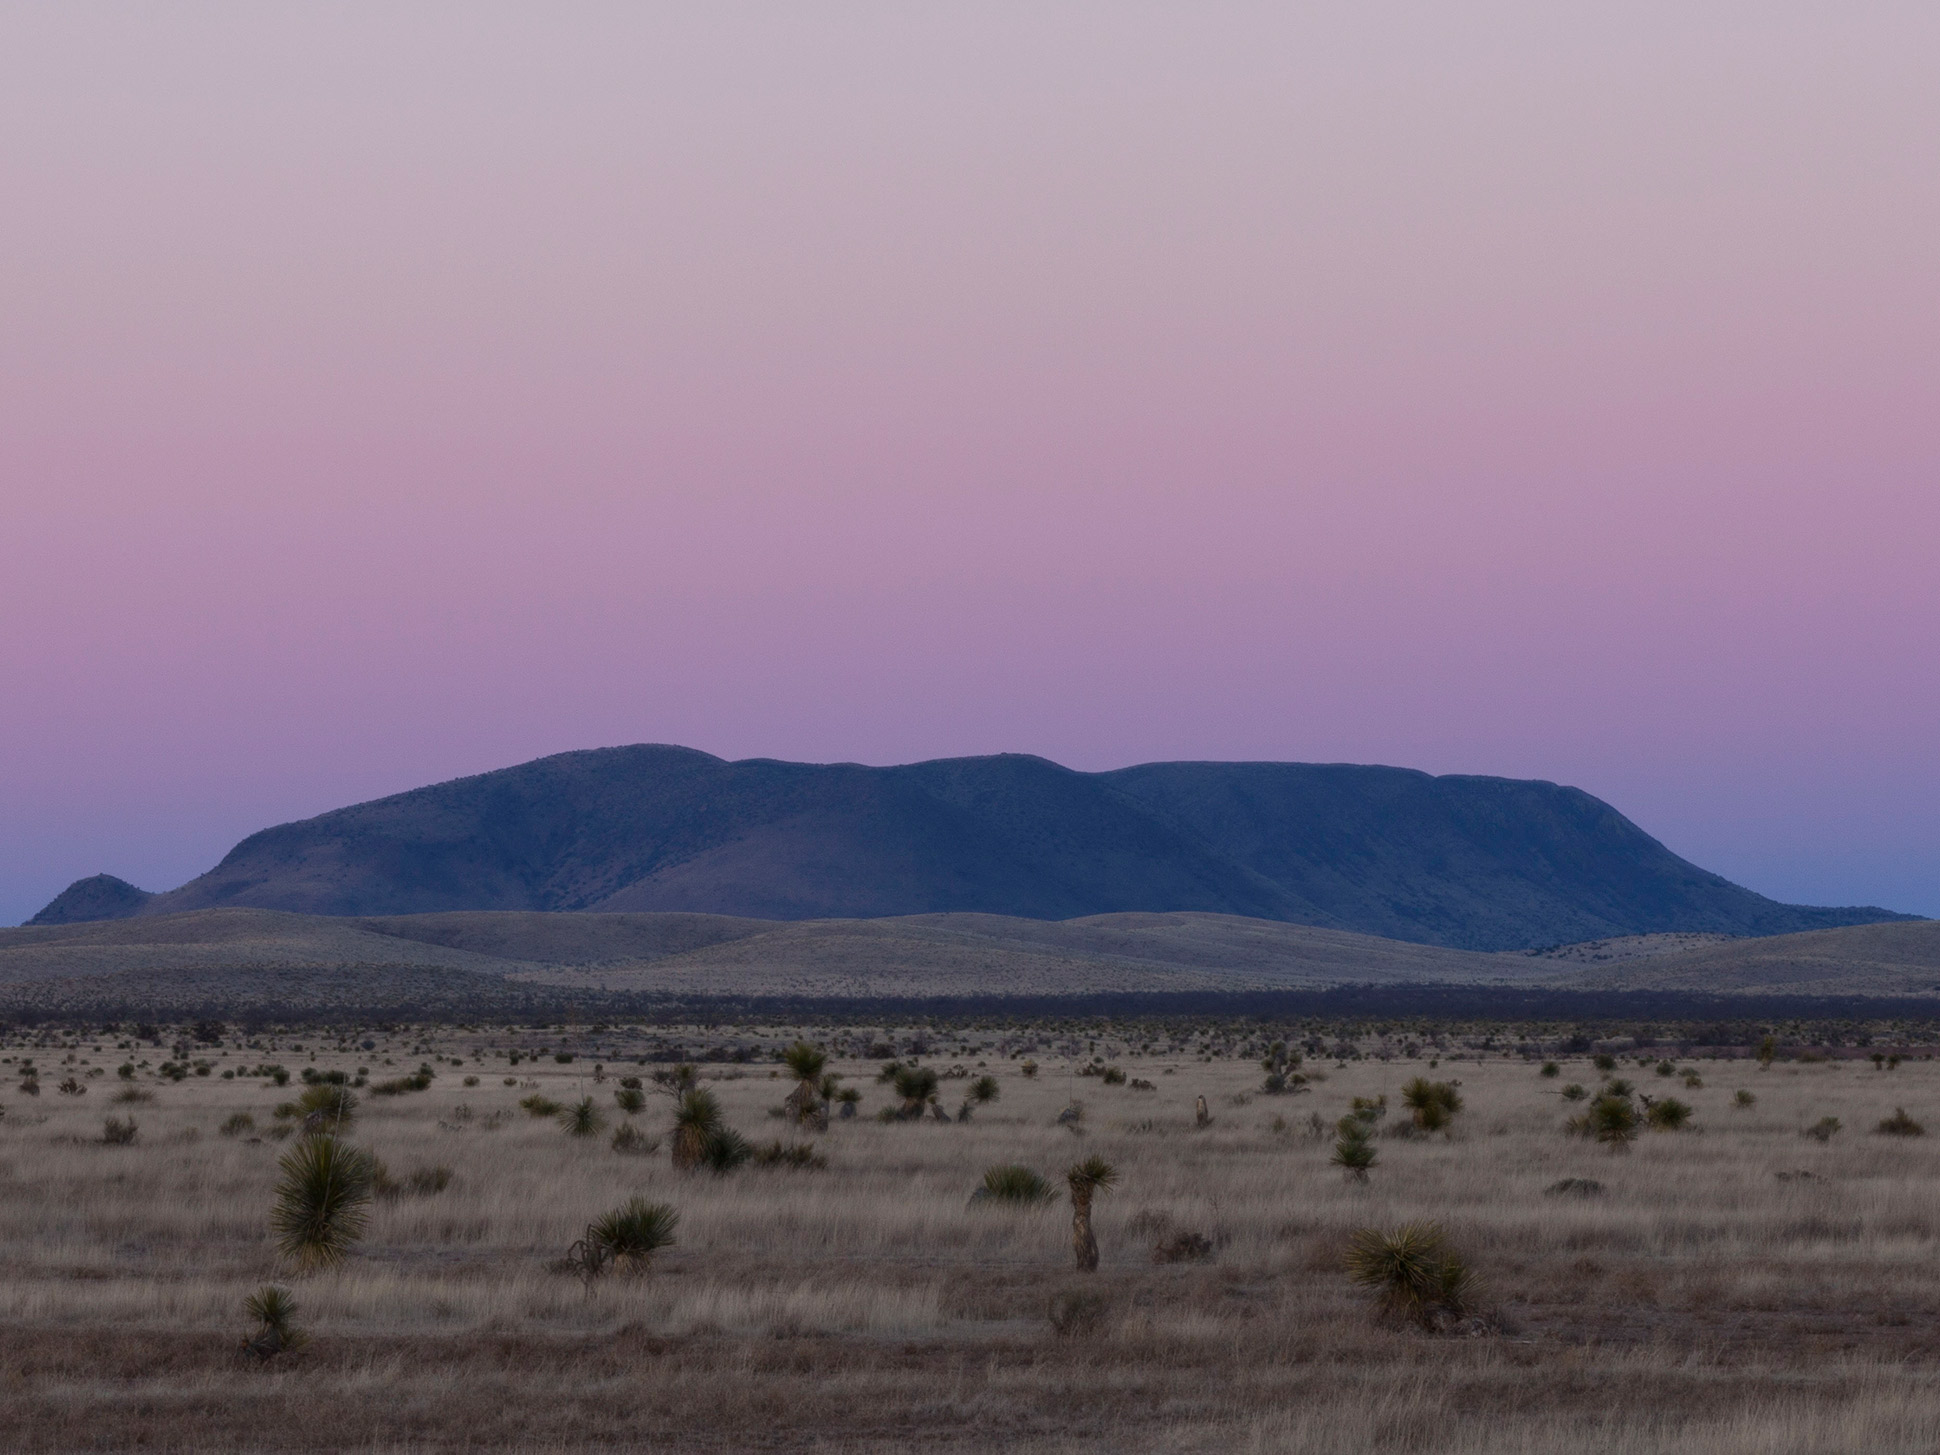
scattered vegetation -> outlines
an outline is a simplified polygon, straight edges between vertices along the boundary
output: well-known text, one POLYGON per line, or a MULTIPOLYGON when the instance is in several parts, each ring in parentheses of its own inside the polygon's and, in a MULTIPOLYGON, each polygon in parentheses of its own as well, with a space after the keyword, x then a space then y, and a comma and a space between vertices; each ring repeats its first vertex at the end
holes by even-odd
POLYGON ((811 1143, 786 1144, 778 1139, 753 1148, 751 1160, 755 1166, 786 1169, 821 1170, 828 1166, 827 1156, 811 1143))
POLYGON ((111 1116, 104 1119, 101 1141, 104 1145, 119 1146, 131 1145, 135 1143, 139 1130, 138 1124, 132 1119, 123 1119, 111 1116))
POLYGON ((1755 1094, 1745 1089, 1740 1089, 1735 1092, 1733 1099, 1733 1104, 1736 1109, 1748 1109, 1756 1103, 1757 1099, 1755 1094))
POLYGON ((1876 1134, 1905 1137, 1916 1137, 1924 1134, 1923 1126, 1907 1114, 1904 1108, 1896 1108, 1895 1113, 1879 1122, 1875 1129, 1876 1134))
POLYGON ((610 1143, 611 1149, 618 1153, 633 1155, 650 1155, 659 1148, 659 1140, 646 1135, 630 1122, 625 1122, 615 1132, 610 1143))
POLYGON ((1822 1144, 1828 1143, 1843 1128, 1839 1117, 1827 1115, 1812 1125, 1802 1129, 1800 1135, 1817 1141, 1822 1144))
POLYGON ((1604 1184, 1594 1179, 1575 1177, 1566 1177, 1550 1184, 1544 1190, 1546 1195, 1583 1197, 1600 1196, 1605 1192, 1604 1184))

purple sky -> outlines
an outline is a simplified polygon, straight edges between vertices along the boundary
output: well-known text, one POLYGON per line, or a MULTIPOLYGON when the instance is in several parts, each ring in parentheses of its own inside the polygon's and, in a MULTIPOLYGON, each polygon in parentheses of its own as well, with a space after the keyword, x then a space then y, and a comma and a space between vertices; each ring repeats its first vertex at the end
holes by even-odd
POLYGON ((1779 898, 1940 910, 1940 86, 1940 6, 1137 4, 95 6, 76 1, 0 10, 0 920, 21 920, 76 876, 106 870, 158 890, 192 877, 258 826, 569 747, 670 740, 725 754, 882 762, 1015 749, 1094 769, 1165 757, 1349 760, 1561 780, 1601 794, 1681 853, 1779 898))

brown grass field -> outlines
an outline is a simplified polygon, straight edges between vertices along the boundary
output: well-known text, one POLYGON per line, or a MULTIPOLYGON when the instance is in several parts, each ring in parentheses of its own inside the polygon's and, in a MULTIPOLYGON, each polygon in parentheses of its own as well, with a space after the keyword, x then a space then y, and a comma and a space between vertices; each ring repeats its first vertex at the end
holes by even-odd
MULTIPOLYGON (((1364 1059, 1309 1058, 1310 1091, 1262 1096, 1258 1063, 1175 1041, 1146 1052, 1101 1038, 1096 1049, 1154 1091, 1101 1083, 1040 1037, 1027 1080, 1016 1035, 961 1031, 932 1046, 923 1064, 998 1075, 1002 1096, 967 1123, 880 1123, 876 1060, 839 1062, 864 1108, 817 1137, 826 1169, 677 1173, 668 1162, 669 1100, 652 1094, 636 1123, 663 1143, 648 1157, 611 1151, 617 1077, 642 1071, 620 1032, 571 1061, 504 1058, 512 1040, 555 1047, 562 1035, 448 1028, 348 1042, 302 1030, 191 1050, 210 1074, 158 1078, 170 1049, 50 1031, 6 1046, 0 1086, 0 1442, 29 1450, 586 1450, 1465 1452, 1930 1452, 1940 1447, 1940 1135, 1890 1138, 1871 1129, 1895 1109, 1940 1118, 1940 1064, 1679 1059, 1673 1079, 1627 1058, 1617 1074, 1695 1105, 1694 1125, 1613 1153, 1565 1134, 1560 1085, 1599 1080, 1583 1055, 1552 1081, 1521 1056, 1447 1047, 1437 1069, 1364 1038, 1364 1059), (272 1062, 395 1077, 438 1057, 429 1090, 361 1099, 352 1136, 404 1180, 415 1168, 449 1167, 444 1190, 376 1202, 366 1235, 340 1269, 296 1277, 280 1263, 266 1222, 282 1153, 271 1109, 302 1089, 220 1072, 272 1062), (1484 1332, 1434 1336, 1384 1320, 1342 1270, 1354 1230, 1436 1219, 1483 1280, 1484 1332), (1421 1073, 1458 1079, 1466 1104, 1448 1137, 1385 1136, 1365 1186, 1331 1167, 1332 1125, 1355 1096, 1390 1098, 1421 1073), (1018 1162, 1052 1176, 1095 1151, 1120 1173, 1098 1204, 1099 1272, 1073 1273, 1065 1202, 1026 1211, 968 1204, 986 1165, 1018 1162), (591 1218, 637 1194, 677 1206, 680 1238, 644 1275, 581 1283, 552 1267, 591 1218), (271 1279, 290 1287, 311 1342, 262 1366, 243 1358, 244 1298, 271 1279), (558 1100, 595 1095, 608 1126, 587 1140, 518 1108, 535 1089, 558 1100), (1073 1287, 1103 1296, 1095 1328, 1060 1335, 1046 1311, 1073 1287), (1209 1262, 1154 1263, 1154 1243, 1187 1230, 1212 1241, 1209 1262), (138 1121, 133 1145, 101 1142, 106 1115, 138 1121), (1601 1181, 1602 1196, 1547 1195, 1566 1176, 1601 1181), (22 1055, 37 1062, 40 1095, 16 1091, 22 1055), (1800 1134, 1825 1115, 1844 1124, 1825 1144, 1800 1134), (1075 1097, 1085 1108, 1079 1132, 1054 1120, 1075 1097), (224 1121, 246 1110, 256 1129, 225 1136, 224 1121), (1194 1129, 1199 1094, 1215 1120, 1194 1129)), ((733 1125, 757 1141, 793 1136, 773 1114, 790 1084, 757 1061, 703 1066, 733 1125)), ((945 1076, 942 1103, 953 1112, 967 1082, 945 1076)))

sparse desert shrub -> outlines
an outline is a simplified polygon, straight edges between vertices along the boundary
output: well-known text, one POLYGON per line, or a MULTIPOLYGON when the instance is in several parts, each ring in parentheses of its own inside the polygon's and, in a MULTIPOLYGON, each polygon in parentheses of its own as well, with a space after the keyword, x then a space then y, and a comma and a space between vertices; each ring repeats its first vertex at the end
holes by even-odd
POLYGON ((236 1112, 227 1118, 218 1128, 220 1134, 229 1137, 236 1137, 255 1130, 256 1125, 253 1116, 247 1112, 236 1112))
POLYGON ((1687 1126, 1692 1115, 1692 1107, 1676 1098, 1666 1097, 1651 1102, 1646 1110, 1646 1118, 1651 1129, 1661 1131, 1678 1131, 1687 1126))
POLYGON ((590 1095, 562 1109, 557 1115, 562 1128, 571 1136, 585 1138, 594 1136, 604 1129, 605 1120, 590 1095))
POLYGON ((1209 1261, 1213 1257, 1214 1245, 1210 1238, 1198 1232, 1185 1230, 1159 1240, 1152 1249, 1151 1261, 1156 1264, 1209 1261))
POLYGON ((1038 1074, 1039 1066, 1034 1060, 1025 1060, 1019 1067, 1020 1074, 1027 1079, 1033 1078, 1038 1074))
POLYGON ((619 1208, 605 1214, 587 1226, 585 1237, 587 1242, 597 1245, 604 1255, 602 1262, 634 1276, 646 1272, 654 1253, 673 1244, 680 1216, 669 1204, 651 1202, 635 1197, 619 1208))
POLYGON ((1544 1190, 1546 1195, 1561 1196, 1589 1197, 1602 1195, 1605 1190, 1602 1183, 1594 1179, 1574 1177, 1566 1177, 1547 1186, 1544 1190))
POLYGON ((1048 1300, 1047 1317, 1055 1333, 1061 1337, 1086 1337, 1097 1333, 1103 1326, 1110 1313, 1111 1299, 1107 1293, 1086 1288, 1059 1291, 1048 1300))
POLYGON ((155 1095, 149 1091, 133 1087, 127 1087, 118 1091, 111 1101, 120 1104, 129 1104, 152 1103, 155 1095))
POLYGON ((646 1135, 630 1122, 621 1125, 615 1132, 610 1144, 614 1152, 631 1155, 650 1155, 658 1149, 659 1140, 646 1135))
POLYGON ((825 1169, 828 1164, 826 1156, 810 1143, 786 1144, 778 1139, 753 1149, 752 1160, 755 1166, 815 1170, 825 1169))
POLYGON ((1702 1089, 1704 1083, 1702 1077, 1694 1072, 1687 1072, 1683 1079, 1683 1083, 1686 1089, 1702 1089))
POLYGON ((1879 1122, 1875 1129, 1876 1134, 1893 1136, 1914 1137, 1924 1135, 1924 1127, 1908 1115, 1903 1108, 1896 1108, 1895 1113, 1879 1122))
POLYGON ((1072 1244, 1076 1268, 1082 1272, 1094 1272, 1098 1266, 1099 1250, 1092 1227, 1091 1213, 1094 1197, 1112 1189, 1118 1179, 1115 1169, 1100 1156, 1094 1154, 1068 1169, 1067 1180, 1072 1208, 1072 1244))
POLYGON ((1448 1246, 1440 1226, 1432 1223, 1410 1223, 1390 1232, 1364 1228, 1352 1236, 1345 1262, 1352 1281, 1375 1291, 1385 1312, 1431 1330, 1450 1319, 1464 1317, 1474 1297, 1475 1281, 1470 1267, 1448 1246))
POLYGON ((1581 1084, 1571 1083, 1562 1088, 1560 1094, 1566 1101, 1574 1102, 1583 1100, 1588 1094, 1586 1090, 1581 1084))
POLYGON ((295 1326, 296 1304, 288 1290, 276 1285, 265 1285, 244 1301, 244 1312, 257 1325, 255 1330, 243 1343, 244 1356, 259 1362, 266 1362, 307 1342, 307 1336, 295 1326))
POLYGON ((624 1113, 630 1116, 639 1114, 645 1108, 645 1094, 637 1086, 629 1088, 623 1085, 614 1092, 615 1102, 624 1113))
POLYGON ((1126 1074, 1120 1067, 1112 1066, 1105 1069, 1101 1074, 1101 1081, 1107 1085, 1123 1085, 1126 1081, 1126 1074))
POLYGON ((1839 1118, 1835 1116, 1825 1116, 1812 1125, 1802 1129, 1799 1135, 1811 1138, 1823 1144, 1827 1143, 1843 1128, 1839 1118))
POLYGON ((61 1081, 57 1088, 60 1093, 71 1096, 85 1095, 87 1090, 84 1084, 71 1075, 61 1081))
POLYGON ((281 1251, 305 1269, 335 1264, 343 1259, 365 1229, 376 1176, 376 1158, 333 1135, 306 1136, 279 1159, 279 1180, 270 1220, 281 1251))
POLYGON ((1377 1153, 1365 1123, 1349 1116, 1341 1119, 1337 1126, 1337 1138, 1331 1160, 1332 1164, 1343 1169, 1344 1176, 1348 1181, 1367 1182, 1367 1172, 1377 1163, 1377 1153))
POLYGON ((537 1093, 521 1098, 518 1105, 535 1118, 554 1118, 565 1110, 565 1105, 537 1093))
POLYGON ((1736 1109, 1746 1109, 1754 1105, 1757 1099, 1756 1095, 1745 1089, 1740 1089, 1734 1093, 1733 1104, 1736 1109))
POLYGON ((972 1202, 990 1201, 1013 1206, 1035 1206, 1055 1200, 1057 1193, 1051 1183, 1031 1168, 1010 1163, 986 1168, 981 1185, 973 1195, 972 1202))
POLYGON ((1617 1061, 1613 1055, 1606 1053, 1598 1053, 1592 1057, 1592 1063, 1597 1071, 1607 1074, 1612 1072, 1616 1069, 1617 1061))
POLYGON ((1542 1077, 1553 1079, 1560 1075, 1560 1065, 1554 1061, 1545 1061, 1542 1065, 1539 1073, 1542 1077))
POLYGON ((1659 1060, 1654 1067, 1655 1074, 1665 1077, 1669 1077, 1675 1074, 1676 1069, 1673 1063, 1668 1060, 1659 1060))
POLYGON ((422 1197, 432 1196, 442 1192, 448 1188, 453 1179, 453 1169, 441 1164, 413 1169, 406 1181, 406 1187, 411 1195, 422 1197))
POLYGON ((1634 1094, 1635 1088, 1632 1083, 1621 1078, 1612 1078, 1607 1080, 1600 1090, 1600 1095, 1628 1098, 1634 1094))
POLYGON ((466 1087, 477 1087, 480 1083, 480 1078, 475 1075, 468 1075, 463 1078, 462 1084, 466 1087))
POLYGON ((139 1128, 134 1120, 110 1116, 104 1120, 101 1141, 105 1145, 119 1146, 132 1145, 137 1139, 139 1128))

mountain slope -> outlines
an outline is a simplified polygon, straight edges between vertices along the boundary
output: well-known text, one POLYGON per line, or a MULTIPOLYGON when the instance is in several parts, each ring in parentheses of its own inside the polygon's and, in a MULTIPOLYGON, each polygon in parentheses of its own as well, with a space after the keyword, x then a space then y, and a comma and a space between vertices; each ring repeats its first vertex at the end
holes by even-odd
POLYGON ((84 881, 56 900, 34 923, 236 906, 338 916, 402 916, 468 910, 667 912, 790 920, 974 912, 1054 921, 1107 913, 1195 911, 1319 926, 1479 951, 1660 931, 1767 934, 1896 917, 1880 910, 1820 910, 1780 905, 1682 861, 1598 799, 1558 785, 1335 765, 1172 763, 1087 775, 1023 754, 883 767, 724 760, 686 748, 645 745, 571 753, 420 789, 265 830, 239 843, 215 869, 175 891, 146 897, 84 881))

